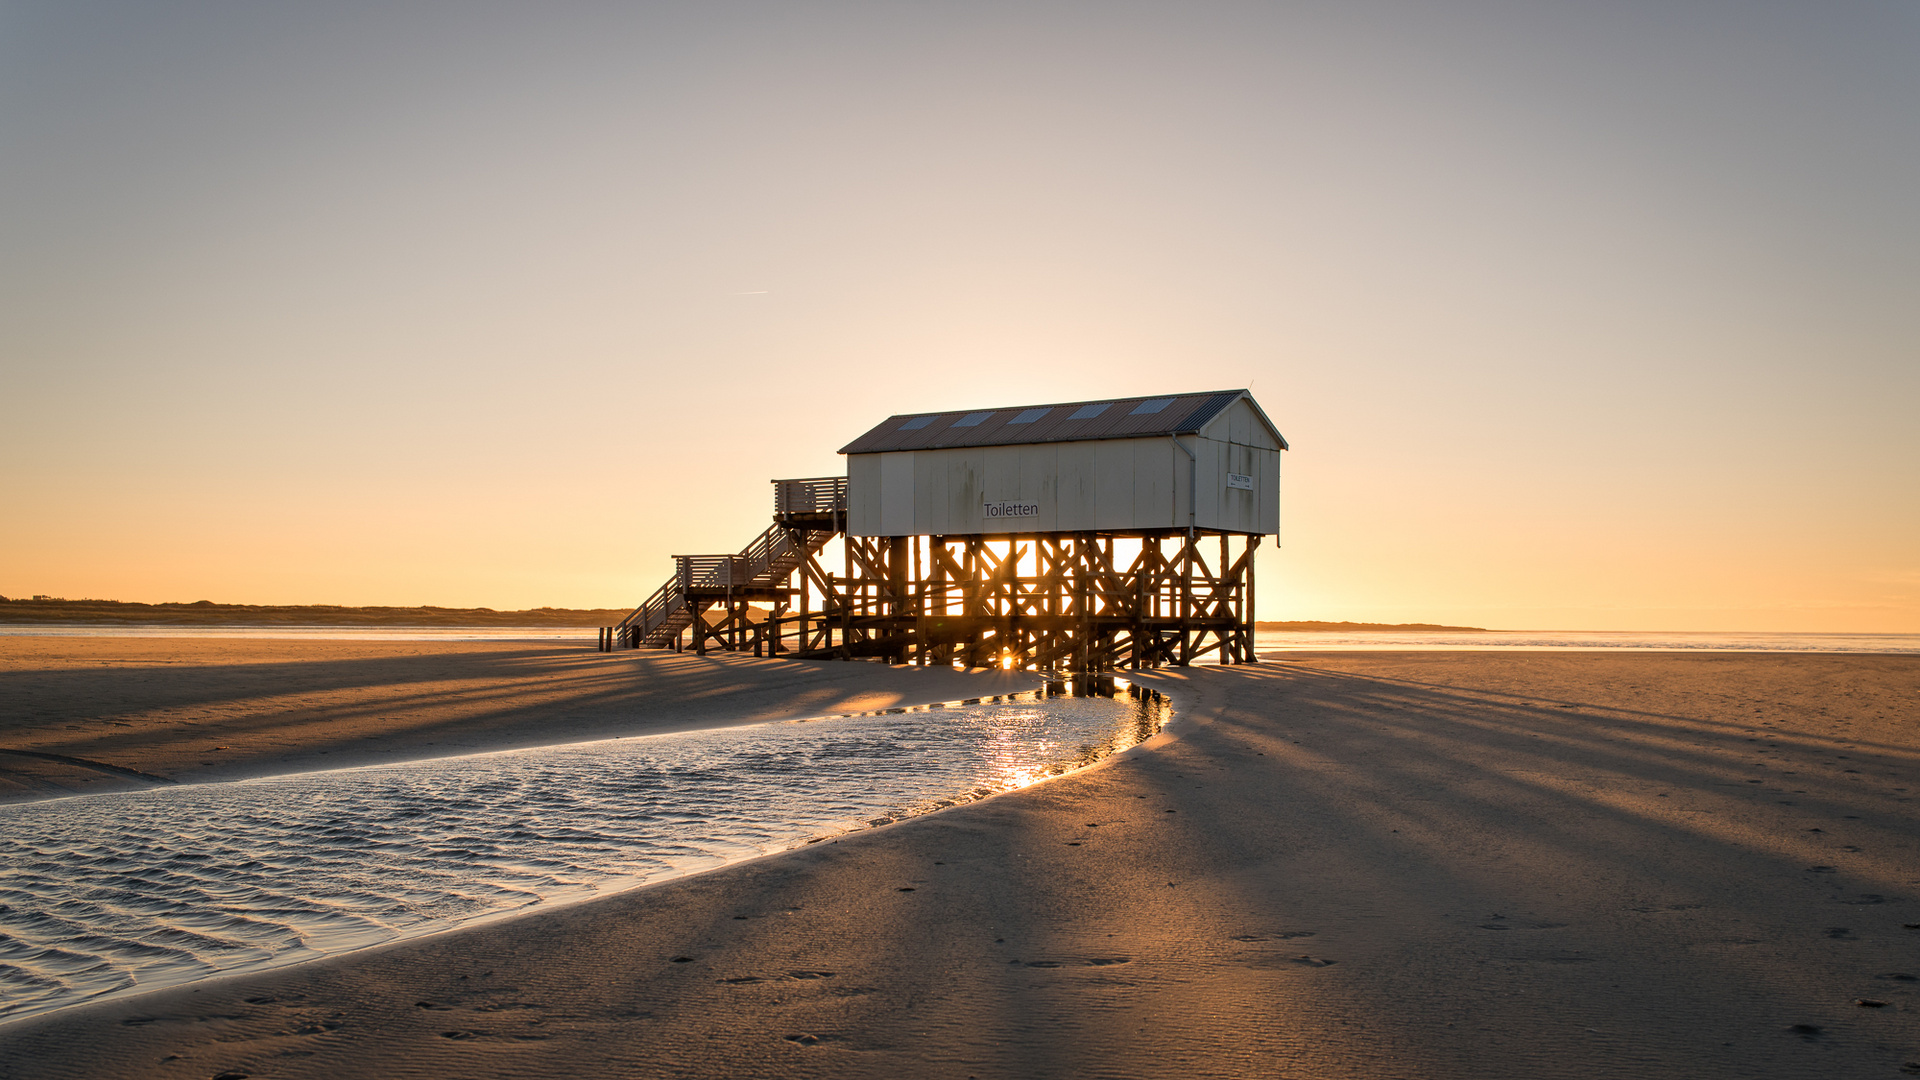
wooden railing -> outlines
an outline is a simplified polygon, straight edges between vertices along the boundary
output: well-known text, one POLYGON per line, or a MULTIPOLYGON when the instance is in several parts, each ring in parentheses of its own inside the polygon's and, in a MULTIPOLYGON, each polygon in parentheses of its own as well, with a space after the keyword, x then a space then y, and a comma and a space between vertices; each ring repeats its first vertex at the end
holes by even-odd
MULTIPOLYGON (((806 557, 809 549, 815 550, 840 529, 837 522, 828 531, 806 526, 820 524, 812 521, 796 529, 787 524, 775 524, 738 554, 675 556, 675 575, 616 626, 603 631, 603 647, 648 645, 677 634, 693 620, 687 594, 694 589, 779 585, 806 557)), ((785 519, 795 515, 845 514, 849 484, 844 476, 775 480, 775 518, 785 519)))
POLYGON ((820 477, 815 478, 775 480, 775 515, 780 516, 795 514, 835 513, 846 510, 848 484, 847 477, 820 477))
MULTIPOLYGON (((776 523, 736 555, 675 555, 675 574, 611 631, 621 644, 642 645, 669 632, 677 634, 692 618, 686 596, 694 589, 772 586, 785 581, 807 556, 809 547, 816 549, 834 534, 827 530, 791 528, 776 523)), ((839 481, 838 497, 844 506, 844 478, 826 478, 839 481)), ((819 484, 823 481, 788 481, 794 484, 819 484)), ((823 498, 832 498, 831 490, 823 498)))
POLYGON ((652 595, 617 625, 613 630, 617 633, 626 633, 640 639, 648 637, 665 624, 674 612, 684 608, 684 591, 680 586, 680 580, 677 576, 665 583, 652 595))
POLYGON ((674 556, 676 564, 676 576, 683 592, 697 587, 716 588, 749 585, 754 575, 750 557, 744 555, 688 555, 674 556))

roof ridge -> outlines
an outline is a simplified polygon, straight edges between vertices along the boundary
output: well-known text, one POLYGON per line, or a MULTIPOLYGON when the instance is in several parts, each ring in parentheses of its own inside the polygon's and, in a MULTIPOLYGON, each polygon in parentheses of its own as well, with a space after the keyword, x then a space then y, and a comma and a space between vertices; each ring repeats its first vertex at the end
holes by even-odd
POLYGON ((1029 404, 1007 405, 984 408, 970 407, 892 414, 889 419, 945 415, 950 413, 964 415, 977 412, 1014 412, 1038 408, 1060 408, 1096 404, 1151 400, 1163 397, 1177 399, 1183 397, 1212 397, 1227 394, 1239 395, 1250 393, 1246 388, 1174 393, 1155 393, 1097 398, 1066 402, 1045 402, 1029 404))
POLYGON ((1262 424, 1285 449, 1286 442, 1245 388, 1170 394, 1149 394, 1060 402, 894 414, 839 450, 844 454, 1166 436, 1193 434, 1241 398, 1251 403, 1262 424), (1133 407, 1116 410, 1116 405, 1133 407))

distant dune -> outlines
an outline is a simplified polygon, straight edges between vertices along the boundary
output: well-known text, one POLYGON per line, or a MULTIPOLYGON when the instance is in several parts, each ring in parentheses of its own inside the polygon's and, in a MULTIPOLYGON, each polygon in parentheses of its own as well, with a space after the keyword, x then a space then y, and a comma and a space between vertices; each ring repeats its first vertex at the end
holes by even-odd
POLYGON ((1495 632, 1485 628, 1421 623, 1399 624, 1389 624, 1356 622, 1293 621, 1261 621, 1256 623, 1256 629, 1274 631, 1324 632, 1387 632, 1394 631, 1417 632, 1495 632))
POLYGON ((0 599, 0 624, 153 624, 279 626, 295 625, 589 627, 615 624, 628 613, 626 609, 573 609, 541 608, 519 611, 499 611, 488 608, 473 608, 300 605, 269 606, 217 604, 210 602, 148 604, 100 600, 26 599, 0 599))

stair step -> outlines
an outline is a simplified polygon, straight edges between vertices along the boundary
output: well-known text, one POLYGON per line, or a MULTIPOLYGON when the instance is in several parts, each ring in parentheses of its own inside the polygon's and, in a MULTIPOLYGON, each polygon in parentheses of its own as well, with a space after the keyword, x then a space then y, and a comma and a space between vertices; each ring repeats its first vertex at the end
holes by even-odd
POLYGON ((787 579, 807 559, 838 534, 838 530, 794 529, 775 524, 736 556, 682 557, 681 571, 618 625, 621 630, 631 629, 639 619, 641 646, 663 646, 694 621, 682 595, 682 589, 697 582, 689 580, 695 568, 701 569, 701 583, 721 575, 722 571, 731 579, 737 566, 749 572, 736 585, 743 588, 776 586, 787 579))

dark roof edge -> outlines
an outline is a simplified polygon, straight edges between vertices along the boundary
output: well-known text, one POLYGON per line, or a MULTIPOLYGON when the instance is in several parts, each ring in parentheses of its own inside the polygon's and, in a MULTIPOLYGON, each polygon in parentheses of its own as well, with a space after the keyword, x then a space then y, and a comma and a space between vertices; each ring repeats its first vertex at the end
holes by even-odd
MULTIPOLYGON (((1196 410, 1190 417, 1204 411, 1205 417, 1193 423, 1184 421, 1170 432, 1094 437, 1120 439, 1154 437, 1162 437, 1166 434, 1196 434, 1235 401, 1244 398, 1282 450, 1290 450, 1289 443, 1245 388, 1168 395, 1174 397, 1227 398, 1218 408, 1196 410)), ((1133 397, 1106 397, 1079 401, 1026 406, 999 406, 992 409, 948 409, 892 415, 882 424, 911 420, 923 416, 938 416, 970 412, 995 412, 1026 408, 1064 409, 1104 402, 1133 400, 1133 397)), ((864 433, 836 452, 840 454, 888 452, 881 450, 852 451, 852 447, 865 438, 864 433)), ((1060 440, 1049 439, 1040 441, 1081 441, 1077 439, 1060 440)))
POLYGON ((1237 401, 1244 399, 1283 451, 1291 449, 1288 442, 1252 397, 1249 389, 1215 391, 1208 394, 1211 399, 1224 399, 1217 407, 1210 409, 1198 409, 1173 432, 1176 434, 1196 434, 1237 401))
POLYGON ((1245 399, 1260 421, 1264 424, 1268 431, 1276 440, 1281 450, 1291 450, 1290 445, 1284 436, 1277 428, 1252 396, 1249 390, 1241 390, 1240 393, 1245 399))

